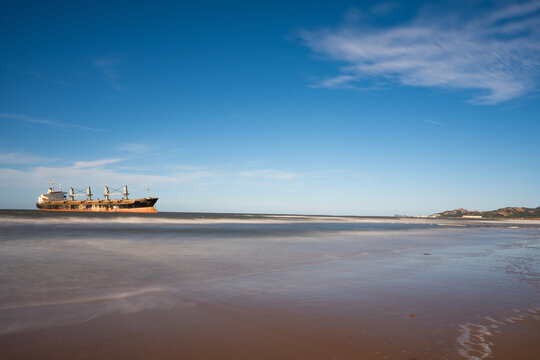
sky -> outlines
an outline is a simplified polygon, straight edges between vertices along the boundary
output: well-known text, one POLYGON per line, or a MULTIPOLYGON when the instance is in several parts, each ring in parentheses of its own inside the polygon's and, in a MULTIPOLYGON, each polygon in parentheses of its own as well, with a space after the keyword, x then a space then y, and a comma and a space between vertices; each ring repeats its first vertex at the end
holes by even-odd
POLYGON ((2 1, 0 17, 0 209, 31 209, 50 181, 80 190, 90 185, 98 198, 106 185, 116 189, 127 183, 132 197, 157 196, 157 211, 281 213, 355 215, 424 215, 456 208, 487 210, 510 206, 540 207, 540 0, 523 1, 407 2, 345 1, 46 1, 2 1))

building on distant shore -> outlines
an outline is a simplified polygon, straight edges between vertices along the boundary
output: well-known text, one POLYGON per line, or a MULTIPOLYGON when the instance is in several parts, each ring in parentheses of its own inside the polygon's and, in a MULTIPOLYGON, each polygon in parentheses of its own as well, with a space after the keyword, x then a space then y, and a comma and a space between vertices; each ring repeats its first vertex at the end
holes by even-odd
POLYGON ((483 217, 480 215, 463 215, 462 218, 476 219, 480 219, 483 217))

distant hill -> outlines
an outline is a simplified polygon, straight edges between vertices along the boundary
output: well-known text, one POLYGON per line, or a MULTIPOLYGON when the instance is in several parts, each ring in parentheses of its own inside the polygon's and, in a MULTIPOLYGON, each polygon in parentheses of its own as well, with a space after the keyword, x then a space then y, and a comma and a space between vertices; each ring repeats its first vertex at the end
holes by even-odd
POLYGON ((515 207, 506 207, 495 210, 489 211, 471 211, 461 208, 453 210, 445 211, 440 213, 434 214, 434 216, 451 218, 472 217, 480 216, 484 218, 535 218, 540 219, 540 207, 535 208, 515 207))

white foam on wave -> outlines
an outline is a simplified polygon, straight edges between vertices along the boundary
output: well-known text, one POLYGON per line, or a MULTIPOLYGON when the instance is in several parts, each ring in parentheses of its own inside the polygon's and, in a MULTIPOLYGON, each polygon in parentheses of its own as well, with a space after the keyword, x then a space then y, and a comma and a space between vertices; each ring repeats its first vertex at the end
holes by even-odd
POLYGON ((485 319, 494 324, 499 325, 503 325, 506 324, 502 321, 500 321, 493 319, 494 318, 488 316, 484 316, 484 320, 485 319))
POLYGON ((21 308, 37 307, 48 306, 71 305, 112 300, 118 300, 155 293, 168 291, 166 288, 154 287, 145 288, 129 291, 110 293, 95 296, 72 298, 74 299, 69 299, 41 302, 27 302, 2 306, 0 306, 0 310, 16 309, 21 308))
POLYGON ((12 217, 8 216, 0 218, 0 224, 17 224, 54 225, 77 224, 136 224, 149 225, 168 224, 172 225, 225 224, 280 224, 303 223, 400 223, 404 222, 393 218, 383 219, 360 218, 352 217, 316 216, 295 216, 267 215, 259 217, 254 216, 245 216, 245 218, 189 218, 145 217, 114 217, 114 215, 109 218, 103 217, 98 218, 92 217, 51 217, 35 219, 35 218, 12 217))
POLYGON ((540 308, 522 309, 512 309, 517 315, 507 317, 502 320, 497 320, 492 317, 487 316, 481 317, 487 322, 481 323, 475 323, 469 322, 459 325, 459 334, 456 340, 458 344, 457 352, 462 358, 470 360, 478 360, 485 359, 491 356, 493 352, 492 348, 494 344, 491 340, 494 332, 500 333, 502 331, 494 329, 501 329, 509 324, 513 324, 528 319, 540 320, 540 308))
POLYGON ((491 347, 493 345, 488 339, 493 335, 486 326, 471 323, 460 324, 460 334, 457 339, 459 345, 458 350, 458 354, 465 359, 476 360, 484 359, 490 356, 492 352, 491 347))
MULTIPOLYGON (((466 227, 472 225, 502 224, 506 225, 523 224, 540 224, 540 220, 479 220, 472 222, 455 219, 449 219, 401 218, 371 218, 351 216, 329 216, 307 215, 261 215, 245 214, 238 218, 233 216, 214 217, 210 218, 206 217, 178 218, 163 216, 116 216, 112 213, 111 217, 60 216, 56 217, 50 216, 39 218, 32 218, 16 216, 0 216, 0 225, 24 225, 28 224, 41 225, 90 224, 118 224, 165 225, 240 224, 280 224, 303 223, 374 223, 397 224, 416 224, 435 225, 449 227, 466 227)), ((507 228, 519 228, 516 226, 507 226, 507 228)))
POLYGON ((0 335, 37 330, 49 327, 77 323, 83 323, 109 313, 116 312, 127 314, 142 311, 151 308, 169 306, 191 307, 197 304, 189 301, 184 302, 176 296, 155 296, 169 289, 156 287, 149 287, 140 289, 110 293, 95 296, 81 297, 56 301, 36 302, 29 302, 4 306, 0 308, 0 335))

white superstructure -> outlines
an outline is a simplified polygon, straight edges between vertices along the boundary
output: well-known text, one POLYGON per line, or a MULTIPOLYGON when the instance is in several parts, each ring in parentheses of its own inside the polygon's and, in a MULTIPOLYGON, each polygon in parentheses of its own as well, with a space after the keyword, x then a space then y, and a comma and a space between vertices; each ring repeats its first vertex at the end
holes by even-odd
POLYGON ((38 203, 42 203, 50 201, 62 201, 66 199, 66 195, 67 193, 62 191, 61 184, 60 186, 60 190, 55 192, 54 188, 54 184, 55 183, 51 182, 51 187, 48 189, 47 194, 41 194, 38 199, 38 203))

